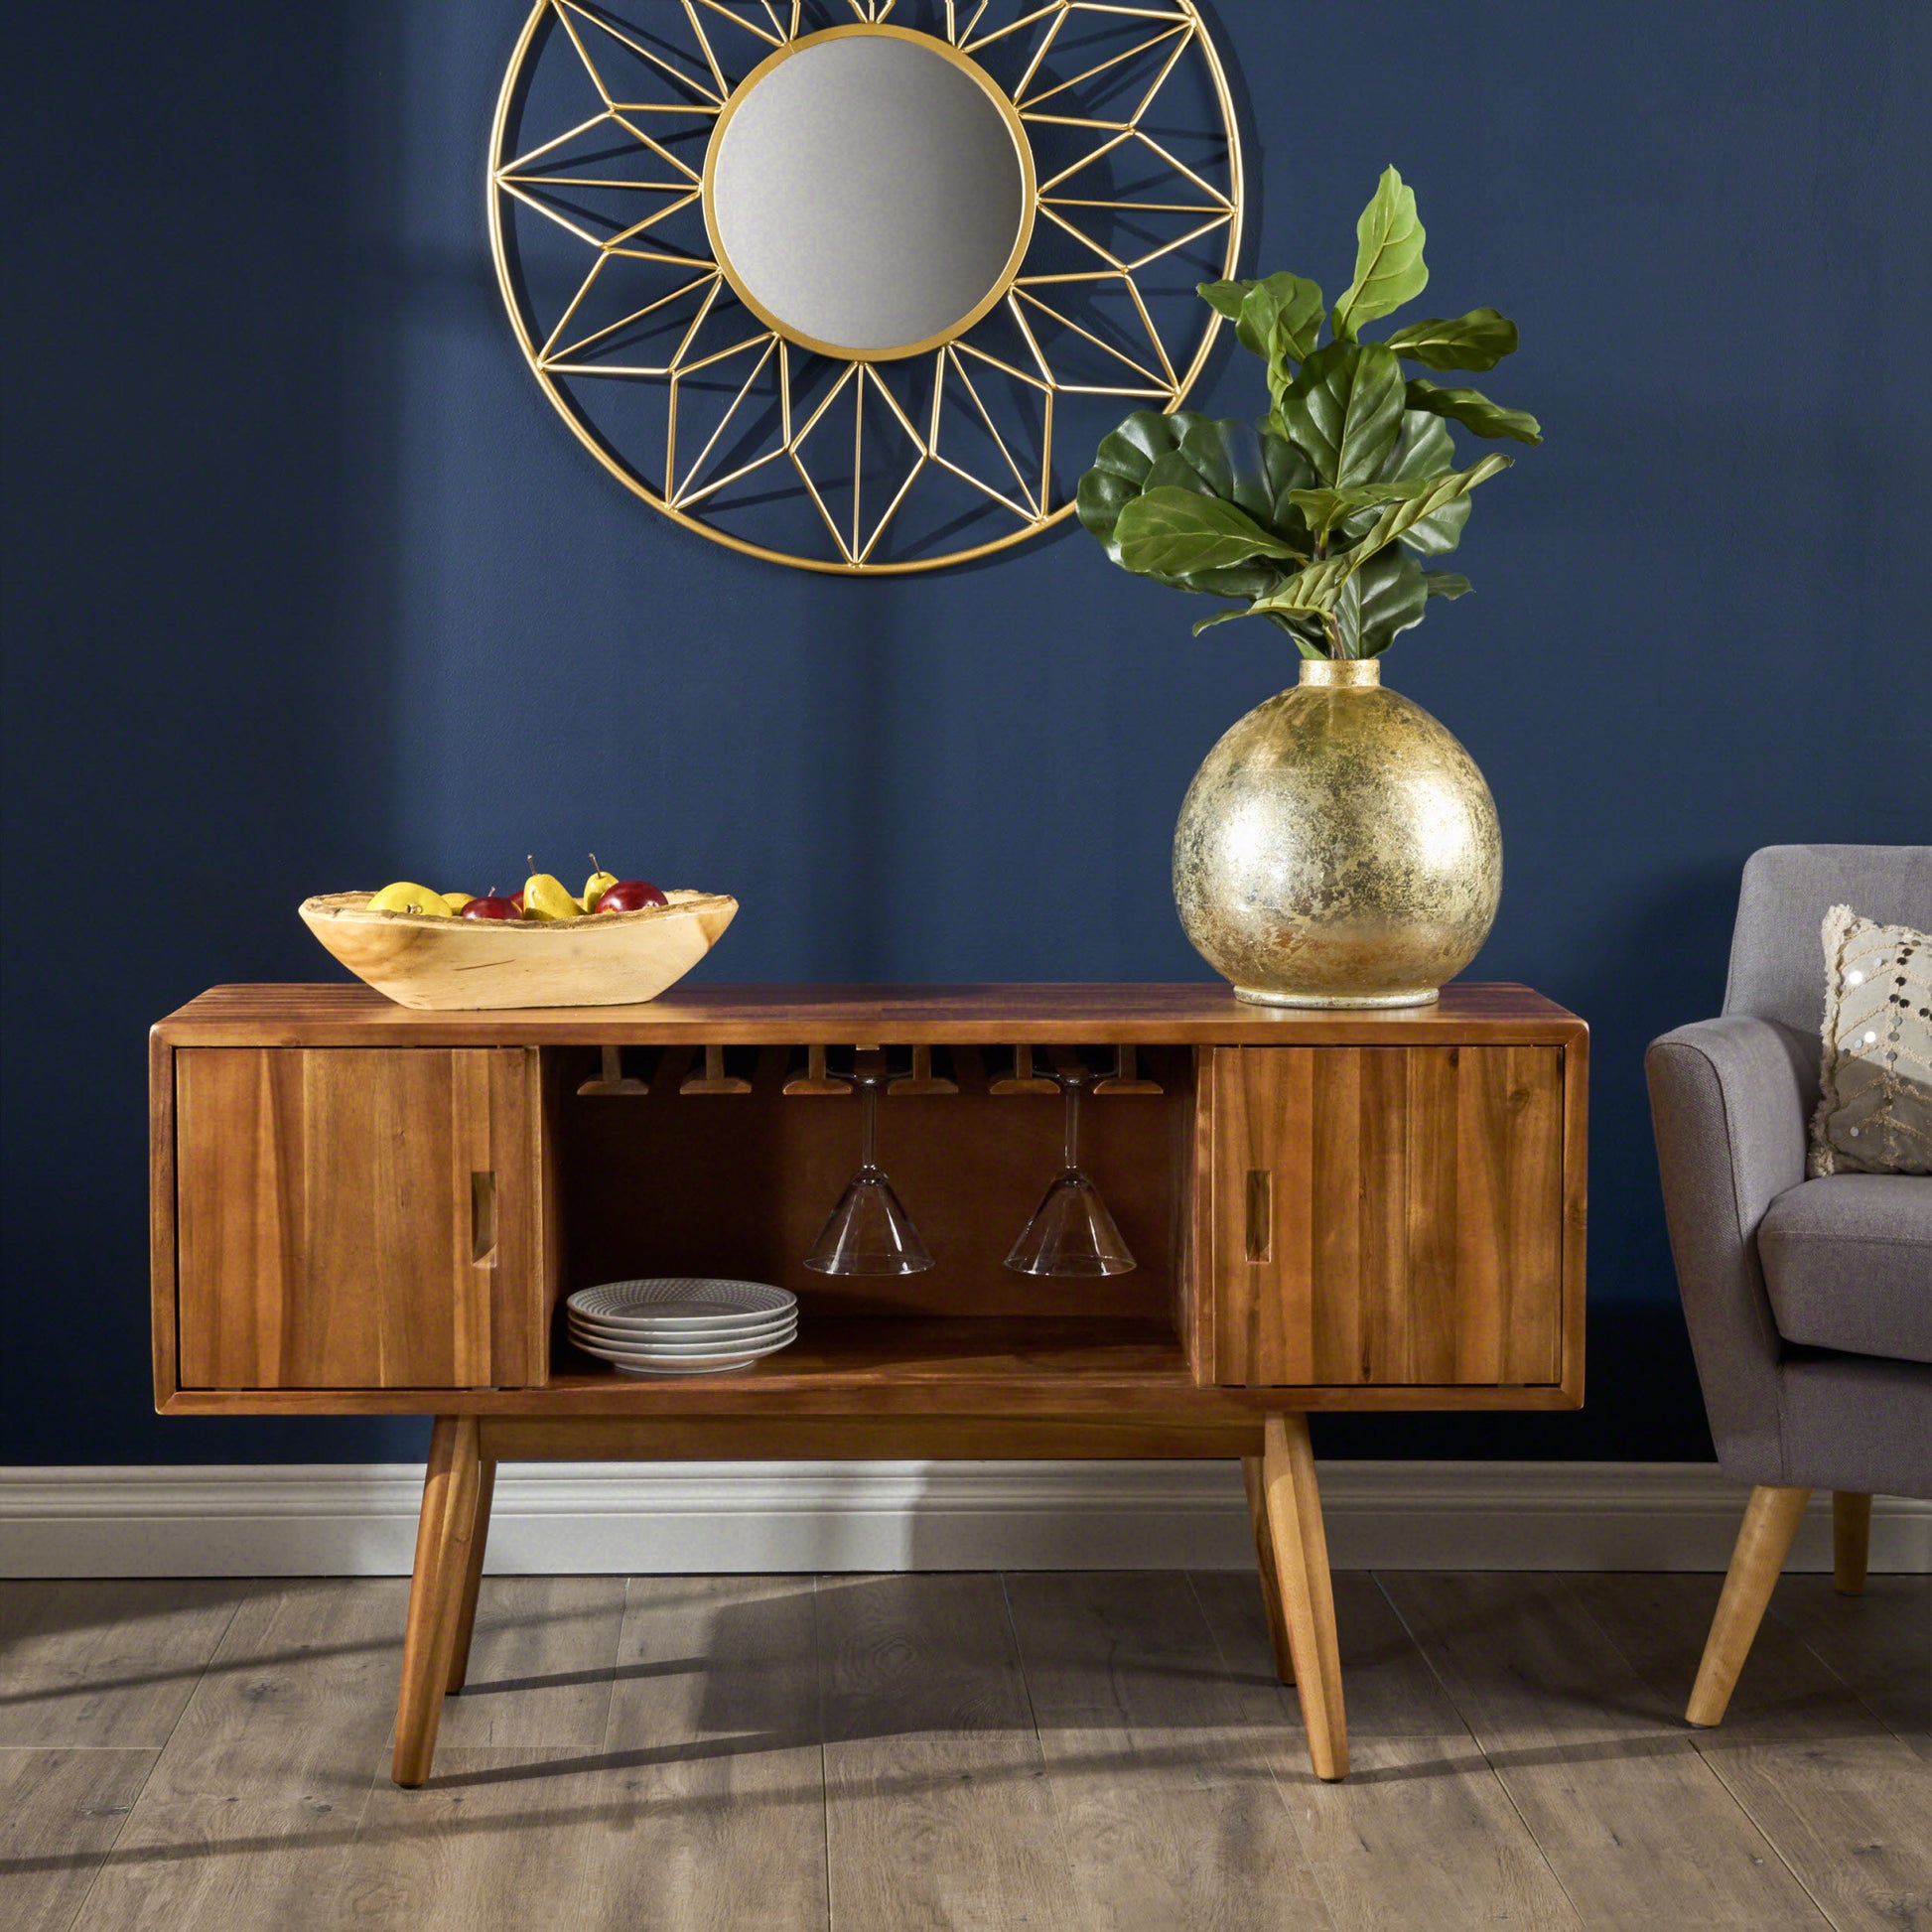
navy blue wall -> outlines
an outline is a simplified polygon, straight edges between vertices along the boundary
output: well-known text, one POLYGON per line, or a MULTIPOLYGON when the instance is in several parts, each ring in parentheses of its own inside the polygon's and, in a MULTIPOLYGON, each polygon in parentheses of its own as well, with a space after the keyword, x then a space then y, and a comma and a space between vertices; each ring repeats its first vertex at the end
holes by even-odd
MULTIPOLYGON (((755 564, 677 530, 612 484, 552 415, 515 352, 488 267, 481 189, 486 120, 523 0, 283 10, 188 0, 87 21, 34 8, 10 21, 5 629, 3 1459, 33 1462, 398 1455, 421 1443, 418 1424, 158 1423, 147 1390, 143 1031, 209 982, 324 976, 292 909, 305 893, 403 876, 507 883, 526 853, 629 855, 657 877, 733 890, 746 907, 710 973, 740 979, 1199 978, 1168 894, 1168 838, 1186 777, 1224 726, 1295 674, 1260 623, 1189 641, 1187 602, 1114 571, 1078 530, 941 578, 858 585, 755 564)), ((1329 1424, 1326 1451, 1661 1457, 1708 1453, 1668 1263, 1641 1085, 1644 1040, 1717 1005, 1737 868, 1761 842, 1926 836, 1927 265, 1929 10, 1847 0, 1343 7, 1219 0, 1213 14, 1247 98, 1255 264, 1345 278, 1353 215, 1391 159, 1421 192, 1438 314, 1491 302, 1519 320, 1525 346, 1496 389, 1543 418, 1550 441, 1482 494, 1461 559, 1479 592, 1397 643, 1387 675, 1460 734, 1492 780, 1508 841, 1504 906, 1476 976, 1532 981, 1594 1025, 1590 1404, 1575 1419, 1329 1424)), ((1251 414, 1256 367, 1222 357, 1205 406, 1251 414)))

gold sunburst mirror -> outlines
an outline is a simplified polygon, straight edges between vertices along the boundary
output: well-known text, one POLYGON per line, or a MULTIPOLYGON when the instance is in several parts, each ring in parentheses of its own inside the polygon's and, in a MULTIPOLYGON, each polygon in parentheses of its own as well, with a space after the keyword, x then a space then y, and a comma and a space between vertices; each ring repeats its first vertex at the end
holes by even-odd
POLYGON ((1234 272, 1241 230, 1242 162, 1225 73, 1192 0, 636 0, 611 6, 540 0, 526 21, 500 90, 490 143, 489 217, 499 284, 519 343, 546 395, 605 468, 659 511, 717 541, 771 560, 853 575, 917 571, 972 559, 1025 540, 1071 512, 1073 486, 1099 439, 1128 407, 1178 408, 1201 370, 1218 324, 1193 285, 1234 272))

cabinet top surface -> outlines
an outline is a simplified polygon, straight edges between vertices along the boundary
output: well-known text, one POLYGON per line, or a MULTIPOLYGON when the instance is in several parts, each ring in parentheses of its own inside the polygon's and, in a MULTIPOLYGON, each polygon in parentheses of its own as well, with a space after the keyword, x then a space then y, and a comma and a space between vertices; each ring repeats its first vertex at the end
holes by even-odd
POLYGON ((255 984, 214 987, 159 1023, 155 1035, 166 1045, 382 1045, 459 1046, 644 1043, 792 1044, 973 1044, 1076 1042, 1140 1044, 1422 1044, 1487 1041, 1580 1042, 1587 1031, 1581 1019, 1523 985, 1454 983, 1432 1005, 1384 1012, 1265 1008, 1240 1002, 1221 984, 1065 984, 1036 985, 682 985, 646 1005, 430 1013, 408 1010, 361 984, 255 984))

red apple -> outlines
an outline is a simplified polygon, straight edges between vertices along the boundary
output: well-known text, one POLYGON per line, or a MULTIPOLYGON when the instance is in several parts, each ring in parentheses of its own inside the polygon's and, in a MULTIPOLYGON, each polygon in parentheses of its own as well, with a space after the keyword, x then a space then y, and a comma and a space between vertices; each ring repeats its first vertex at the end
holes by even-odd
POLYGON ((515 909, 516 916, 520 917, 524 916, 524 903, 523 893, 520 889, 510 897, 509 902, 515 909))
POLYGON ((626 880, 621 881, 607 889, 598 901, 597 913, 634 910, 668 904, 666 896, 653 885, 642 881, 626 880))
POLYGON ((520 905, 513 899, 490 896, 469 899, 459 915, 466 918, 500 920, 505 919, 520 919, 523 915, 520 905))

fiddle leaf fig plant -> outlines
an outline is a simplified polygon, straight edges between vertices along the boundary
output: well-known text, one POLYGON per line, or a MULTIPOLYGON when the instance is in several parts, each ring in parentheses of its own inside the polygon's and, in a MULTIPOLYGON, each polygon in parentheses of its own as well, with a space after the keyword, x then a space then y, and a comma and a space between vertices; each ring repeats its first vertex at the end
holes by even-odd
POLYGON ((1470 509, 1469 491, 1512 463, 1499 452, 1459 469, 1449 421, 1484 438, 1541 443, 1538 421, 1466 387, 1445 386, 1405 370, 1406 362, 1437 371, 1486 371, 1517 347, 1517 328, 1493 309, 1410 323, 1375 343, 1358 333, 1420 295, 1429 280, 1415 196, 1391 166, 1358 221, 1355 274, 1331 310, 1315 282, 1284 271, 1258 280, 1202 283, 1197 292, 1234 326, 1238 343, 1265 362, 1271 408, 1257 423, 1137 410, 1103 441, 1077 491, 1078 516, 1116 564, 1168 586, 1240 600, 1195 623, 1195 632, 1240 617, 1262 616, 1287 631, 1307 658, 1372 657, 1422 619, 1432 598, 1463 596, 1468 579, 1419 563, 1455 549, 1470 509))

